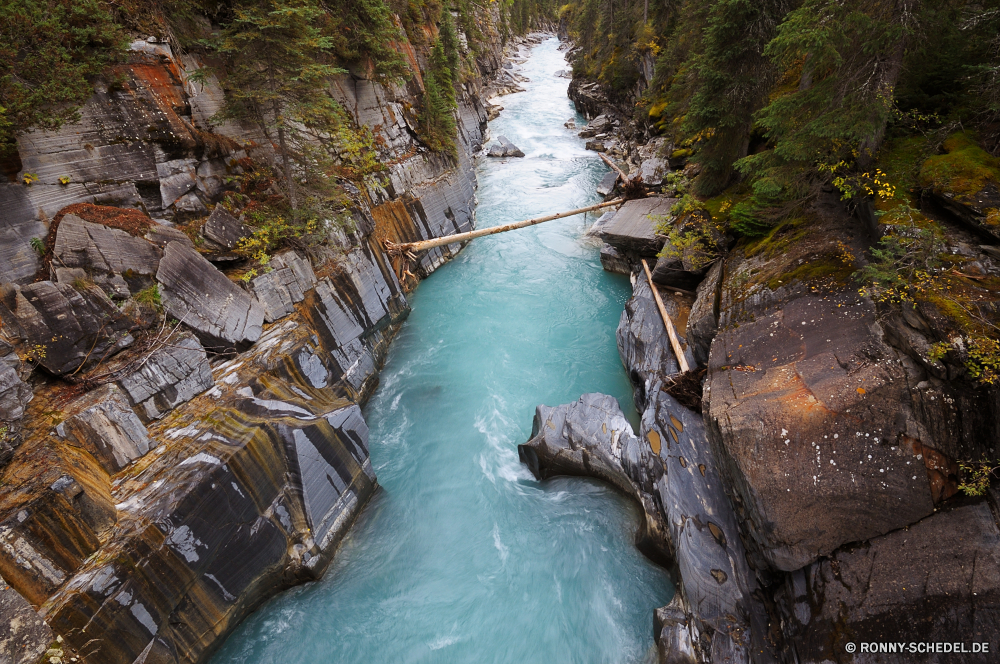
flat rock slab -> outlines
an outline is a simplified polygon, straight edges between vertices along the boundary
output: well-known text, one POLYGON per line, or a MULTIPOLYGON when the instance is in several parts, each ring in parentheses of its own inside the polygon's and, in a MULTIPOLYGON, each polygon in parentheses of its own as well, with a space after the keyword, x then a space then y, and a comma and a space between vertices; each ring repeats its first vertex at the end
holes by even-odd
POLYGON ((31 353, 46 370, 56 375, 62 375, 74 371, 84 364, 90 365, 111 356, 134 342, 129 332, 133 324, 99 288, 93 286, 77 289, 69 285, 43 281, 19 287, 9 285, 0 296, 0 312, 5 322, 17 329, 31 353))
MULTIPOLYGON (((863 546, 846 548, 823 560, 790 575, 781 593, 791 612, 785 623, 800 662, 813 663, 836 661, 848 642, 963 642, 971 650, 971 642, 990 643, 989 655, 945 654, 940 661, 995 662, 1000 625, 1000 531, 987 501, 941 510, 908 528, 873 539, 863 546)), ((854 660, 859 661, 899 662, 936 661, 927 655, 905 652, 897 656, 888 655, 854 660)))
POLYGON ((610 171, 604 175, 601 181, 596 188, 597 193, 602 196, 608 196, 614 191, 619 179, 618 172, 610 171))
POLYGON ((655 256, 662 248, 664 240, 655 234, 656 216, 668 216, 675 199, 656 197, 627 201, 601 230, 601 237, 607 243, 622 252, 632 252, 644 256, 655 256))
POLYGON ((138 370, 118 381, 118 385, 122 388, 135 408, 140 419, 145 422, 160 418, 177 406, 189 400, 213 386, 212 375, 206 352, 198 340, 191 333, 183 332, 167 339, 167 344, 151 354, 138 370))
POLYGON ((295 311, 294 305, 305 298, 305 293, 316 286, 317 280, 310 261, 292 250, 273 257, 269 264, 272 270, 253 279, 250 283, 251 290, 264 308, 265 319, 269 324, 295 311))
POLYGON ((221 205, 217 205, 201 229, 205 237, 230 250, 236 249, 242 239, 251 235, 250 231, 241 221, 226 210, 221 205))
POLYGON ((261 336, 265 310, 251 295, 237 286, 192 248, 179 242, 172 242, 167 245, 156 276, 159 283, 164 308, 172 316, 193 330, 206 349, 220 353, 228 353, 245 350, 261 336))

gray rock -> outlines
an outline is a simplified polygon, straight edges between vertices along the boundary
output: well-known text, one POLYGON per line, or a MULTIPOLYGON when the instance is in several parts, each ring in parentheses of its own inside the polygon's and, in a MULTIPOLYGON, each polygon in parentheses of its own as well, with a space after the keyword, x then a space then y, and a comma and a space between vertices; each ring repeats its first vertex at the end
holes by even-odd
POLYGON ((0 316, 20 334, 31 353, 45 369, 54 374, 61 375, 74 371, 82 365, 91 365, 114 354, 133 343, 134 339, 129 333, 132 324, 98 287, 86 287, 79 290, 69 285, 43 281, 20 287, 7 285, 0 294, 0 316))
POLYGON ((250 231, 242 222, 227 211, 221 205, 217 205, 203 226, 202 231, 205 237, 230 250, 236 249, 240 240, 251 235, 250 231))
POLYGON ((264 320, 264 309, 254 298, 236 285, 193 249, 179 242, 172 242, 167 245, 156 276, 159 283, 164 308, 172 316, 192 329, 207 350, 220 353, 228 353, 245 350, 260 337, 264 320))
POLYGON ((676 593, 670 603, 666 606, 654 610, 654 633, 659 657, 658 664, 699 664, 699 634, 697 625, 681 593, 676 593))
POLYGON ((192 334, 185 332, 168 339, 168 344, 151 355, 138 370, 118 381, 142 421, 147 422, 161 417, 174 408, 210 388, 213 384, 212 374, 205 350, 192 334))
POLYGON ((27 600, 0 578, 0 662, 7 664, 37 664, 55 638, 52 631, 27 600))
POLYGON ((626 275, 631 275, 632 271, 631 261, 625 256, 620 253, 613 247, 605 243, 602 246, 600 252, 600 258, 603 269, 610 272, 626 275))
POLYGON ((182 231, 162 223, 155 223, 147 232, 144 237, 149 242, 163 250, 170 242, 176 241, 189 246, 194 247, 192 240, 182 231))
POLYGON ((956 641, 990 643, 990 655, 946 655, 939 657, 910 653, 876 656, 856 654, 853 662, 907 663, 917 661, 994 662, 1000 633, 1000 533, 989 505, 985 501, 942 510, 911 526, 871 540, 862 546, 847 547, 822 560, 790 574, 778 594, 780 605, 786 607, 786 635, 802 664, 835 661, 848 642, 952 642, 956 641))
POLYGON ((651 268, 651 276, 654 282, 662 286, 680 288, 686 290, 694 289, 700 282, 705 274, 705 270, 690 271, 685 268, 683 258, 676 256, 671 255, 658 257, 655 264, 651 268))
POLYGON ((704 279, 697 287, 697 296, 688 317, 686 336, 690 344, 695 359, 700 366, 707 363, 712 340, 715 336, 718 327, 719 301, 723 268, 723 260, 718 260, 709 270, 704 279))
POLYGON ((659 379, 653 383, 649 407, 643 413, 640 435, 636 438, 613 397, 597 394, 584 395, 578 402, 553 408, 537 407, 530 441, 518 447, 520 458, 539 480, 558 475, 583 475, 606 480, 637 500, 645 512, 645 522, 636 542, 644 552, 678 570, 682 599, 658 613, 659 637, 664 638, 664 622, 674 621, 660 647, 671 650, 680 663, 695 650, 706 651, 693 661, 749 661, 750 643, 763 644, 767 625, 754 623, 752 615, 764 613, 752 598, 757 583, 749 568, 733 510, 725 494, 700 416, 681 406, 663 390, 659 379))
POLYGON ((126 396, 117 386, 106 385, 87 395, 83 401, 81 410, 58 425, 56 432, 62 438, 89 451, 101 464, 110 475, 116 473, 146 454, 151 447, 147 431, 132 409, 126 396))
POLYGON ((38 221, 30 220, 20 221, 26 214, 7 214, 22 207, 30 219, 34 212, 30 201, 22 200, 27 198, 24 185, 0 183, 0 209, 6 211, 0 217, 0 283, 23 283, 31 280, 41 266, 40 255, 31 245, 32 238, 44 239, 48 232, 46 226, 38 221), (7 198, 18 198, 15 202, 7 198))
POLYGON ((493 157, 525 157, 524 153, 504 136, 497 136, 497 142, 491 145, 488 152, 488 156, 493 157))
POLYGON ((21 361, 13 347, 5 341, 0 340, 0 421, 9 422, 19 420, 23 417, 25 410, 33 395, 31 387, 20 378, 21 361))
POLYGON ((603 134, 611 130, 613 126, 611 119, 607 116, 602 114, 592 119, 577 135, 582 138, 593 138, 599 134, 603 134))
POLYGON ((596 188, 597 193, 602 196, 608 196, 614 191, 619 179, 618 173, 614 171, 610 171, 604 175, 601 181, 596 188))
POLYGON ((89 278, 114 295, 125 298, 131 294, 151 285, 162 253, 159 248, 142 238, 135 237, 123 230, 87 222, 74 215, 65 215, 59 225, 53 250, 53 258, 60 283, 72 283, 76 273, 61 274, 61 269, 83 269, 89 278))
POLYGON ((562 475, 594 477, 607 481, 635 499, 644 508, 645 522, 636 535, 636 544, 648 555, 663 562, 672 560, 673 547, 668 538, 668 527, 654 501, 652 483, 642 483, 643 476, 632 476, 630 469, 635 470, 641 463, 639 456, 639 442, 624 416, 616 399, 607 395, 593 393, 584 395, 576 402, 556 407, 538 406, 534 416, 531 439, 518 447, 519 458, 539 480, 562 475))
POLYGON ((652 157, 642 162, 639 169, 639 175, 642 179, 644 185, 648 187, 656 187, 660 186, 670 169, 666 160, 659 157, 652 157))
MULTIPOLYGON (((644 274, 640 273, 633 279, 633 296, 625 305, 616 334, 620 357, 633 386, 635 402, 638 408, 644 410, 647 404, 652 383, 660 376, 670 376, 680 372, 679 362, 672 351, 664 324, 644 274)), ((680 320, 681 310, 679 300, 669 293, 661 293, 661 297, 668 313, 674 321, 680 320)), ((683 335, 683 331, 678 329, 677 333, 690 366, 695 364, 693 354, 683 335)))
POLYGON ((621 252, 634 253, 644 256, 655 256, 663 246, 663 238, 657 236, 655 226, 659 218, 669 215, 675 199, 653 197, 628 201, 621 207, 601 230, 600 235, 603 240, 621 252))
POLYGON ((293 312, 295 304, 303 300, 307 291, 315 287, 317 280, 310 261, 301 257, 297 252, 291 251, 273 257, 269 265, 272 271, 254 278, 249 287, 263 307, 266 322, 273 322, 293 312))

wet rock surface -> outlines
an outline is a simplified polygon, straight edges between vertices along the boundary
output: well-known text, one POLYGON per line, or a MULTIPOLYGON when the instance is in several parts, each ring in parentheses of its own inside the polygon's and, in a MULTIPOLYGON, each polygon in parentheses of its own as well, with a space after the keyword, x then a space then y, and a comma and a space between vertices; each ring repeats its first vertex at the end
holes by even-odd
POLYGON ((118 384, 127 396, 140 419, 145 422, 160 418, 172 409, 210 388, 213 384, 211 371, 205 350, 191 332, 184 332, 168 337, 164 346, 150 353, 140 368, 119 380, 118 384))
POLYGON ((905 652, 894 655, 857 655, 853 661, 874 662, 948 661, 949 657, 971 662, 994 662, 993 645, 1000 635, 1000 534, 994 513, 986 501, 944 509, 902 530, 872 539, 864 545, 847 547, 822 560, 789 575, 777 595, 790 617, 788 629, 790 640, 800 662, 835 661, 847 643, 894 642, 914 643, 962 641, 970 651, 972 642, 989 643, 991 654, 930 655, 905 652))
POLYGON ((68 418, 56 428, 57 435, 70 443, 85 449, 92 454, 109 474, 114 474, 146 454, 151 447, 147 431, 132 409, 124 393, 115 386, 108 385, 91 392, 84 400, 81 410, 68 418))
POLYGON ((491 145, 488 151, 488 157, 525 157, 524 153, 518 148, 508 139, 504 136, 497 136, 497 142, 491 145))

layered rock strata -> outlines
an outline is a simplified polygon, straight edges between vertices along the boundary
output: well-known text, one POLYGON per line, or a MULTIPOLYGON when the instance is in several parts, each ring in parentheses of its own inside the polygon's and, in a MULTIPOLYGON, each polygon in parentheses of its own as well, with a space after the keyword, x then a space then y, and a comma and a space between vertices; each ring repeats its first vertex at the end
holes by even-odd
POLYGON ((360 407, 375 388, 388 345, 409 310, 401 278, 427 275, 462 248, 456 244, 425 253, 414 266, 391 262, 382 242, 420 240, 473 229, 475 179, 471 156, 482 148, 489 80, 500 68, 503 55, 493 13, 480 26, 486 36, 476 75, 460 86, 456 159, 428 151, 417 139, 416 110, 422 82, 412 45, 400 45, 415 72, 409 83, 391 88, 357 74, 331 81, 331 91, 355 121, 374 130, 385 170, 366 180, 364 192, 343 181, 354 202, 319 252, 278 252, 265 273, 238 284, 216 267, 233 261, 246 228, 217 203, 251 140, 259 157, 270 149, 252 126, 208 124, 224 97, 217 79, 191 82, 186 73, 203 66, 195 56, 177 56, 170 42, 137 41, 113 91, 99 83, 76 126, 24 135, 18 145, 21 164, 40 178, 32 187, 0 183, 3 335, 0 395, 4 419, 25 416, 21 447, 0 446, 0 577, 1 652, 32 664, 45 651, 67 662, 203 662, 226 634, 262 601, 282 588, 322 575, 345 531, 377 487, 360 407), (76 202, 138 207, 152 217, 126 226, 60 210, 76 202), (34 402, 15 350, 64 382, 38 376, 34 381, 34 402), (208 215, 197 244, 171 224, 208 215), (44 267, 31 239, 50 237, 52 262, 44 267), (157 305, 166 315, 149 318, 157 305))

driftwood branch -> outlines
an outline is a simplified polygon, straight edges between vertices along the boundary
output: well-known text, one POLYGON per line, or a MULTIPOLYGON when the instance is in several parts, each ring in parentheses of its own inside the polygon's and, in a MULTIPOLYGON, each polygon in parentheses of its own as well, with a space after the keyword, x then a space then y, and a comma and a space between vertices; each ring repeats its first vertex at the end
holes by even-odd
POLYGON ((666 310, 655 284, 652 279, 650 270, 645 259, 642 259, 642 263, 646 277, 665 326, 674 353, 677 358, 681 371, 686 373, 691 370, 682 349, 673 324, 666 310))
POLYGON ((385 240, 385 251, 391 255, 400 255, 409 252, 422 251, 459 242, 463 242, 485 236, 522 228, 607 207, 622 204, 623 198, 609 201, 569 211, 489 228, 482 229, 421 241, 398 244, 385 240))

